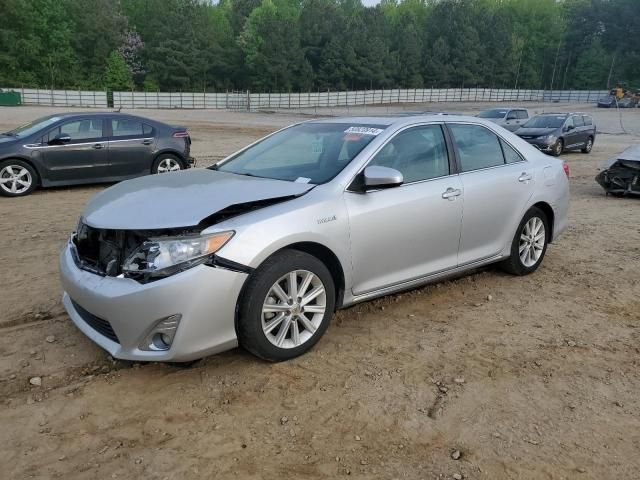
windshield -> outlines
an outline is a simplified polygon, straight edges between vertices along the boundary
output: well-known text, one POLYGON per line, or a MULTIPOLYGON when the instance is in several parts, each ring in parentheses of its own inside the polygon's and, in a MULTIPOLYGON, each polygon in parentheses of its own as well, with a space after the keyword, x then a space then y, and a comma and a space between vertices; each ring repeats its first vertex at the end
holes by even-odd
POLYGON ((41 118, 30 123, 21 126, 11 131, 7 132, 7 134, 14 136, 26 137, 60 120, 60 117, 52 116, 54 117, 49 117, 41 118))
POLYGON ((557 128, 562 126, 567 117, 563 115, 546 115, 534 117, 523 125, 524 128, 557 128))
POLYGON ((324 183, 332 179, 386 127, 378 125, 362 125, 346 123, 304 123, 286 129, 269 137, 250 147, 218 167, 211 167, 220 171, 252 176, 316 184, 324 183))
POLYGON ((491 109, 482 112, 477 116, 480 118, 503 118, 507 115, 507 110, 503 109, 491 109))

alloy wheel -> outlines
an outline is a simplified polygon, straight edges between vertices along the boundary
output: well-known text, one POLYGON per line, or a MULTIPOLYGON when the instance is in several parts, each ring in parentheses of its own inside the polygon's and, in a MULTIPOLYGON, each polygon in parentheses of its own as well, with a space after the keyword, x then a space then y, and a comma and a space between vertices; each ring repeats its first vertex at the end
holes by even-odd
POLYGON ((546 239, 546 234, 544 224, 541 218, 533 216, 525 224, 521 232, 518 252, 522 263, 525 267, 529 268, 535 265, 540 259, 544 250, 546 239))
POLYGON ((323 321, 326 310, 326 291, 324 285, 318 276, 308 270, 295 270, 284 275, 273 284, 269 290, 264 301, 261 314, 262 329, 268 341, 277 347, 286 349, 298 347, 310 340, 323 321))
POLYGON ((0 187, 5 191, 12 194, 19 194, 25 192, 31 187, 33 180, 32 176, 28 169, 19 165, 9 165, 0 170, 0 187))
POLYGON ((588 138, 587 143, 585 147, 585 151, 588 152, 590 152, 592 148, 593 144, 593 140, 590 138, 588 138))
POLYGON ((181 170, 181 166, 177 160, 173 158, 164 158, 158 163, 157 173, 164 173, 173 172, 181 170))
POLYGON ((554 154, 557 156, 561 155, 563 148, 563 144, 561 140, 557 140, 556 143, 553 148, 554 148, 554 154))

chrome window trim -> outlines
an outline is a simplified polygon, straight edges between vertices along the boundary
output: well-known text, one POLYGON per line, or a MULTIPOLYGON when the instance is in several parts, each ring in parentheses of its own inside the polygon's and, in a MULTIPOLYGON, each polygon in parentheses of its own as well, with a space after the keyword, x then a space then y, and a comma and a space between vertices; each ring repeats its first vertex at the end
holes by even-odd
POLYGON ((25 148, 30 149, 39 149, 56 148, 63 147, 76 146, 93 145, 101 143, 111 143, 131 141, 138 141, 153 140, 153 137, 149 137, 147 138, 124 139, 122 140, 111 140, 109 139, 92 141, 92 142, 71 143, 67 143, 59 145, 26 144, 22 146, 25 148))
MULTIPOLYGON (((123 142, 132 141, 139 141, 152 140, 155 138, 153 137, 136 138, 120 139, 120 140, 109 137, 107 141, 111 143, 123 142)), ((119 137, 114 137, 117 138, 119 137)))

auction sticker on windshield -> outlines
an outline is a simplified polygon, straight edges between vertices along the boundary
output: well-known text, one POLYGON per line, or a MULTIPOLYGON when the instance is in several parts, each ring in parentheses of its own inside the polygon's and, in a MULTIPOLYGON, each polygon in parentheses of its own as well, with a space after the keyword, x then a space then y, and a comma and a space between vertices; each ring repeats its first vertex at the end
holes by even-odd
POLYGON ((360 134, 377 136, 384 131, 383 129, 368 127, 350 127, 344 131, 344 133, 353 134, 360 134))

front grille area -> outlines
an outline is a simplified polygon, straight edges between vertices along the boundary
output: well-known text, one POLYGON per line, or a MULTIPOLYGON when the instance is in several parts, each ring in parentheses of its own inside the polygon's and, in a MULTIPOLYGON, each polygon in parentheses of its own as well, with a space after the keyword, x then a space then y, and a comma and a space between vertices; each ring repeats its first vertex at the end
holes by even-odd
POLYGON ((117 336, 109 322, 94 315, 83 308, 72 299, 70 300, 74 308, 77 312, 88 325, 96 331, 110 340, 119 344, 119 340, 117 336))
POLYGON ((80 268, 104 276, 116 276, 121 275, 124 262, 138 247, 151 238, 166 236, 176 236, 199 233, 200 229, 192 228, 157 230, 122 230, 94 228, 81 221, 78 226, 77 232, 72 238, 75 249, 76 262, 80 268))
POLYGON ((97 229, 81 223, 74 240, 81 266, 89 270, 103 275, 116 276, 122 272, 122 265, 128 254, 144 241, 134 233, 123 230, 97 229))

